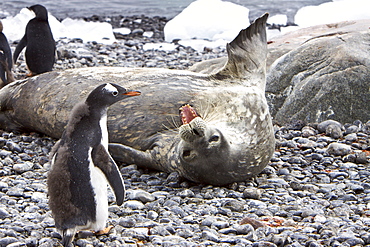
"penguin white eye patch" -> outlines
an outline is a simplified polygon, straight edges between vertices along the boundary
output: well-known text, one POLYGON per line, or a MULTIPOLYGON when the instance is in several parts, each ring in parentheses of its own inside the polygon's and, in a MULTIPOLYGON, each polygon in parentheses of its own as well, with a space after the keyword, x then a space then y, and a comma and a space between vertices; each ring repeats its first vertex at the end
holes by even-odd
POLYGON ((115 87, 109 83, 107 83, 105 87, 102 89, 112 93, 113 96, 117 96, 118 95, 118 91, 116 87, 115 87))

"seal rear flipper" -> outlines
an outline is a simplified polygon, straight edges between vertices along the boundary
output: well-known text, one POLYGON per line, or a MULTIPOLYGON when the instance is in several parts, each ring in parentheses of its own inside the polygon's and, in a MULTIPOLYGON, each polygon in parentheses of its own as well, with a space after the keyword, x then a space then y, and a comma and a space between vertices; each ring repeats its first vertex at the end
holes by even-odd
POLYGON ((267 13, 255 20, 248 28, 241 30, 236 38, 232 42, 227 44, 228 61, 223 69, 212 76, 217 79, 235 78, 239 78, 249 82, 253 82, 253 76, 265 77, 267 50, 266 25, 268 15, 267 13))
POLYGON ((139 150, 117 143, 110 143, 109 146, 109 151, 114 159, 117 161, 127 164, 135 164, 140 167, 146 167, 146 168, 158 170, 163 169, 157 164, 153 158, 153 157, 149 150, 147 151, 143 151, 139 150))
POLYGON ((102 144, 101 144, 97 146, 99 147, 93 149, 92 152, 92 157, 94 165, 98 167, 105 175, 109 183, 115 194, 117 205, 122 205, 124 199, 125 191, 124 183, 120 172, 116 164, 108 152, 102 144))

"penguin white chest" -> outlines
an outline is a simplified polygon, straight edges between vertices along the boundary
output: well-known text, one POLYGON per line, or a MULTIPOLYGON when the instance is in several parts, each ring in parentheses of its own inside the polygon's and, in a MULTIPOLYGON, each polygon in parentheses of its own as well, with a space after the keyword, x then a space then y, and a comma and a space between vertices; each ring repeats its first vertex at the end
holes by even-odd
POLYGON ((96 221, 92 222, 91 229, 96 231, 104 229, 108 215, 108 210, 107 187, 107 181, 103 172, 99 168, 94 165, 92 161, 91 154, 92 149, 90 147, 89 154, 89 162, 90 160, 89 168, 91 180, 91 185, 93 189, 95 202, 96 206, 96 221))
POLYGON ((104 115, 100 120, 99 124, 101 129, 102 134, 102 138, 101 142, 104 147, 105 147, 107 151, 108 149, 108 137, 107 120, 107 115, 104 115))

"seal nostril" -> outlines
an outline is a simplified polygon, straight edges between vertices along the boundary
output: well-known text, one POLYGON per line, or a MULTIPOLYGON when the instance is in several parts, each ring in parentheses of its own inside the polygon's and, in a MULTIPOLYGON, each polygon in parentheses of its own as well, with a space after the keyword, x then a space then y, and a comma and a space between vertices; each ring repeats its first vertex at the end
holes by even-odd
POLYGON ((193 132, 194 134, 199 136, 200 135, 198 131, 195 129, 193 129, 193 132))
POLYGON ((190 156, 191 152, 190 150, 186 150, 184 151, 183 152, 183 157, 185 158, 190 156))

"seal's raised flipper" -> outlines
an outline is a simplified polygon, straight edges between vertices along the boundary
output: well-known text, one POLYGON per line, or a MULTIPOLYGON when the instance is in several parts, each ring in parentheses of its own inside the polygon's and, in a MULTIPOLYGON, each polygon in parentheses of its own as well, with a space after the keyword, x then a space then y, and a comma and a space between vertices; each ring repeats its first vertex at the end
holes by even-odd
POLYGON ((110 143, 109 146, 109 151, 112 156, 116 161, 121 162, 127 164, 135 164, 141 167, 146 167, 150 169, 156 169, 156 170, 160 169, 159 165, 156 163, 154 158, 150 152, 150 150, 146 151, 142 151, 117 143, 110 143))
POLYGON ((257 77, 260 78, 265 77, 266 69, 267 46, 266 31, 266 23, 268 16, 268 12, 261 17, 255 20, 248 28, 241 30, 236 38, 232 42, 227 44, 228 60, 226 64, 222 70, 212 76, 218 79, 239 78, 243 80, 249 86, 261 86, 259 85, 254 85, 251 83, 264 83, 264 80, 252 80, 257 77))

